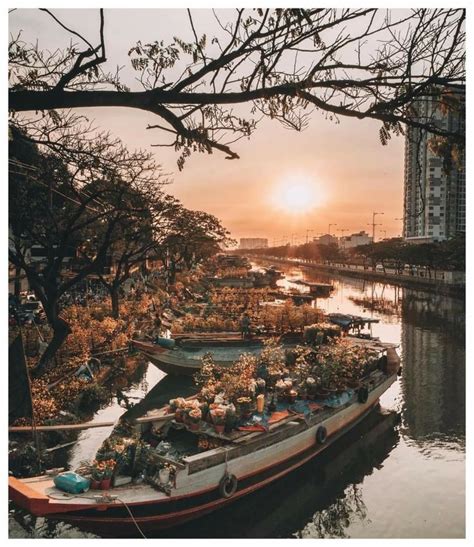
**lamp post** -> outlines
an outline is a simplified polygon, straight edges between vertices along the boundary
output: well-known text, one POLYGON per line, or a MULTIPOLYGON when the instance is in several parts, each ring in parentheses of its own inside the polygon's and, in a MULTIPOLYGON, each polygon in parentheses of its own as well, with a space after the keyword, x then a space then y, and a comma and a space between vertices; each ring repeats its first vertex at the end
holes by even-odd
POLYGON ((291 243, 293 247, 294 244, 294 236, 298 235, 296 234, 292 234, 291 237, 291 243))
POLYGON ((328 229, 328 234, 331 235, 331 226, 337 226, 337 223, 330 223, 328 229))
POLYGON ((306 233, 306 244, 308 243, 309 239, 308 240, 308 235, 309 233, 313 233, 315 231, 313 230, 308 230, 307 228, 306 233))
POLYGON ((385 213, 381 212, 373 212, 372 229, 373 244, 374 242, 375 244, 375 226, 381 224, 376 224, 375 221, 375 216, 378 215, 382 215, 385 213))

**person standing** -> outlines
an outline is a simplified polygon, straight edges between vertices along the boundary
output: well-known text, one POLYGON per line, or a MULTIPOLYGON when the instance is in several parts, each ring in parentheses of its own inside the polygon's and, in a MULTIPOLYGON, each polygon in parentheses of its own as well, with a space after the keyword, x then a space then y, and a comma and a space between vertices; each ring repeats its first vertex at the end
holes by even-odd
POLYGON ((242 337, 244 339, 247 337, 249 337, 251 333, 250 329, 251 325, 251 320, 248 314, 245 312, 242 317, 241 320, 240 324, 242 337))

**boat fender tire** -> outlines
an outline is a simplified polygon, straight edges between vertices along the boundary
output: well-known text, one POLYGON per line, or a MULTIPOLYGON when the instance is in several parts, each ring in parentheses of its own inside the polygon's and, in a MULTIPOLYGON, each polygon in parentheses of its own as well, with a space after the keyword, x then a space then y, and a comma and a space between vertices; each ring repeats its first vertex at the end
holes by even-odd
POLYGON ((226 474, 221 480, 219 484, 219 491, 222 497, 229 498, 236 492, 238 484, 237 478, 232 474, 226 474))
POLYGON ((361 386, 358 391, 358 401, 361 403, 366 403, 368 399, 368 393, 369 395, 368 388, 365 386, 361 386))
POLYGON ((325 427, 323 426, 319 426, 316 432, 316 440, 318 444, 324 444, 327 438, 327 431, 325 427))

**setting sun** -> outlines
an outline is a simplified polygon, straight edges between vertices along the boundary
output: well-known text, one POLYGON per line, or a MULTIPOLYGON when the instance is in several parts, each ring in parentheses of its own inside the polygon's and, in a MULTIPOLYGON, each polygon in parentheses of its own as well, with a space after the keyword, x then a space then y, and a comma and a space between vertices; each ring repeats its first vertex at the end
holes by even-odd
POLYGON ((272 194, 271 201, 276 208, 283 210, 287 213, 296 215, 307 213, 313 209, 320 206, 324 201, 324 194, 319 185, 307 175, 292 175, 283 179, 275 188, 272 194))

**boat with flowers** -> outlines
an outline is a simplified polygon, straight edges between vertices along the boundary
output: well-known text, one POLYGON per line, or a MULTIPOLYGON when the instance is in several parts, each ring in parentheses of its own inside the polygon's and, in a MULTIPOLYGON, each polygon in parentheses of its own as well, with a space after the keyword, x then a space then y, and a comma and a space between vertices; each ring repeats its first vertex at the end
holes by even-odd
MULTIPOLYGON (((170 339, 158 339, 156 343, 142 340, 132 340, 132 346, 142 353, 157 367, 168 374, 191 376, 201 368, 203 356, 209 352, 220 366, 230 366, 242 353, 259 354, 272 335, 260 336, 254 336, 244 339, 240 333, 200 333, 198 334, 179 335, 170 339)), ((286 348, 293 348, 296 344, 304 342, 302 333, 296 332, 277 336, 278 341, 286 348)))
POLYGON ((259 356, 243 355, 229 368, 222 368, 208 356, 195 380, 200 391, 191 397, 173 399, 165 407, 153 410, 130 423, 121 422, 101 447, 89 469, 78 470, 88 483, 81 492, 67 493, 58 487, 60 478, 47 475, 26 479, 9 478, 10 500, 35 515, 59 519, 108 536, 123 537, 139 531, 143 536, 149 530, 174 526, 219 509, 279 479, 318 455, 361 421, 377 406, 380 398, 396 380, 400 364, 394 345, 375 346, 362 339, 357 347, 343 338, 317 349, 300 347, 292 359, 277 345, 268 345, 259 356), (90 489, 91 484, 109 478, 112 486, 107 491, 90 489), (98 470, 112 469, 111 477, 97 476, 98 470))
POLYGON ((327 322, 320 323, 308 326, 301 330, 282 333, 268 332, 263 335, 253 335, 243 338, 241 334, 236 332, 176 334, 171 338, 159 338, 154 342, 132 339, 132 346, 141 352, 157 367, 168 374, 189 376, 194 374, 202 367, 202 358, 207 354, 211 354, 215 362, 222 366, 229 366, 245 353, 258 355, 270 340, 275 339, 286 350, 293 350, 296 346, 312 341, 319 336, 321 342, 340 335, 340 328, 327 322))

